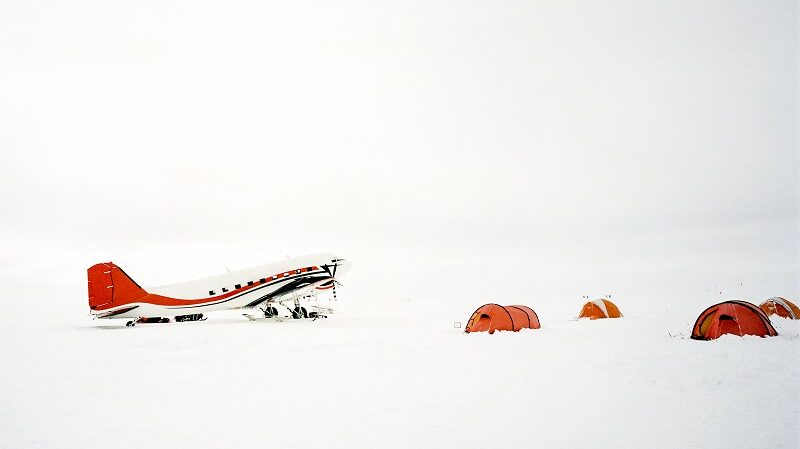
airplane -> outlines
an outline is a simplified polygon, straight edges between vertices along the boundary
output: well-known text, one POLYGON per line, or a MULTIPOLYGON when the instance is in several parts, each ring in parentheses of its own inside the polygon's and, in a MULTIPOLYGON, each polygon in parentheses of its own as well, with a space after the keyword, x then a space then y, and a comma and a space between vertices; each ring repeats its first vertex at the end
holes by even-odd
MULTIPOLYGON (((95 264, 87 270, 90 314, 95 318, 106 319, 129 319, 126 326, 133 326, 138 323, 169 323, 171 318, 178 322, 204 320, 204 313, 218 310, 241 309, 259 309, 264 318, 281 318, 276 305, 289 309, 294 319, 327 317, 321 312, 309 312, 301 305, 300 300, 315 297, 317 293, 331 290, 335 300, 337 279, 351 268, 351 262, 325 253, 292 258, 269 264, 182 283, 144 289, 118 266, 111 262, 95 264)), ((250 314, 243 314, 251 320, 259 318, 250 314)))

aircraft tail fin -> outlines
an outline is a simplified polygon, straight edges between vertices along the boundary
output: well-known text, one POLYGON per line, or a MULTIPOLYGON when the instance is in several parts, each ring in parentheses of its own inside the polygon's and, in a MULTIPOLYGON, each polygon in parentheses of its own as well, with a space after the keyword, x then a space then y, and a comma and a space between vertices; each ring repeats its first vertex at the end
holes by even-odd
POLYGON ((93 310, 99 307, 109 305, 114 306, 134 302, 148 293, 132 279, 120 268, 111 262, 95 264, 87 270, 88 284, 88 300, 90 308, 93 310))

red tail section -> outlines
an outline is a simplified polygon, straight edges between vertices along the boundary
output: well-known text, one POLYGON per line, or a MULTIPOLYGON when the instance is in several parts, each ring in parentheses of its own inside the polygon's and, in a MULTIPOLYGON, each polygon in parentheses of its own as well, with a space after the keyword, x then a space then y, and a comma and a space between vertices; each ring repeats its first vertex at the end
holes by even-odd
POLYGON ((143 289, 134 281, 120 268, 111 262, 94 265, 87 270, 88 282, 88 299, 90 308, 93 310, 100 308, 106 308, 133 302, 147 294, 147 292, 143 289))

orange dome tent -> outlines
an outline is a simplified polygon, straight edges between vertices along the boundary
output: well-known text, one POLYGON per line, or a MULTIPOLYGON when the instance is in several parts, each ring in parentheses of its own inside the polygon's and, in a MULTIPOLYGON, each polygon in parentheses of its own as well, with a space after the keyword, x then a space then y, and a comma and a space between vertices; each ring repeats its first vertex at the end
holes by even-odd
POLYGON ((776 336, 777 332, 771 324, 766 314, 759 308, 749 302, 733 300, 711 306, 700 314, 693 328, 691 339, 708 340, 719 338, 723 334, 731 334, 740 336, 747 335, 755 335, 763 337, 770 336, 776 336))
POLYGON ((781 297, 773 297, 764 301, 759 307, 768 316, 775 314, 785 318, 796 319, 800 319, 800 308, 789 300, 781 297))
POLYGON ((465 329, 466 333, 475 332, 482 332, 487 331, 491 334, 498 330, 518 331, 524 328, 539 329, 540 325, 537 314, 530 308, 526 306, 517 305, 509 306, 502 306, 495 304, 487 304, 478 308, 471 316, 465 329))
POLYGON ((618 307, 612 302, 606 299, 597 299, 587 302, 583 307, 579 315, 579 318, 590 318, 590 320, 608 318, 620 318, 622 315, 618 307))

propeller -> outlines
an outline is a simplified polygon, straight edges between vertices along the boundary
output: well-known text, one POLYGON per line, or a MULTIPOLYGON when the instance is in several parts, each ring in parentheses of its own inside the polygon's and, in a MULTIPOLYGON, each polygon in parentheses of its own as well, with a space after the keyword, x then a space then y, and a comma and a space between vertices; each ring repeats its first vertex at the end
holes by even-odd
POLYGON ((344 259, 335 258, 331 260, 332 264, 333 265, 325 264, 321 267, 331 276, 333 283, 333 288, 332 290, 334 302, 337 300, 336 285, 343 285, 335 279, 336 271, 338 267, 340 262, 344 261, 344 259))

